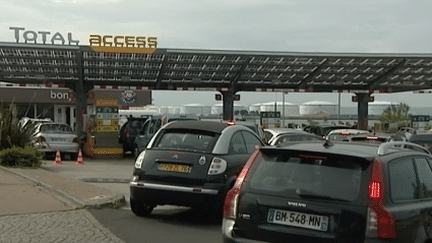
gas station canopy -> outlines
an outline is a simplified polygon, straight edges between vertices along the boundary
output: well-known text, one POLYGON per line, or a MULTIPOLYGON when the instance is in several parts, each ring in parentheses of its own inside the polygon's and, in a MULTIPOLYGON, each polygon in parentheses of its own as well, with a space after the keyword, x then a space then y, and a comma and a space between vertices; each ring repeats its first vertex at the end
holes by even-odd
MULTIPOLYGON (((89 46, 69 45, 53 45, 0 42, 0 81, 27 84, 55 84, 67 86, 76 92, 77 114, 84 114, 86 109, 86 100, 85 93, 92 89, 95 85, 134 86, 141 89, 158 90, 182 90, 219 91, 223 97, 223 120, 232 120, 235 93, 239 91, 302 92, 350 92, 355 94, 358 102, 358 123, 360 129, 367 129, 367 108, 371 93, 389 93, 430 89, 432 85, 432 54, 325 53, 275 52, 176 49, 157 49, 151 54, 105 52, 97 52, 89 46)), ((82 131, 83 124, 78 123, 77 131, 82 131)))
POLYGON ((87 90, 96 85, 135 86, 158 90, 199 90, 212 91, 229 90, 233 92, 244 91, 325 92, 346 91, 354 93, 393 92, 411 91, 432 88, 432 54, 371 54, 349 53, 318 53, 235 51, 171 49, 158 49, 151 54, 117 53, 95 52, 87 46, 44 45, 40 44, 0 43, 0 81, 30 84, 50 83, 63 84, 72 88, 79 82, 83 82, 87 90))

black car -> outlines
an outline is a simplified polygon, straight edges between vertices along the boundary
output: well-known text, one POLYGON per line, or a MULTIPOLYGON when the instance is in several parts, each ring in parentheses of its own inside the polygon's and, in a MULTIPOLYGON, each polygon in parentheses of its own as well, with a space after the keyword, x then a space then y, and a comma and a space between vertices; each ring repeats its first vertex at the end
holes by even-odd
POLYGON ((305 143, 282 147, 262 147, 258 153, 254 153, 244 167, 232 189, 226 194, 222 230, 224 242, 345 242, 349 243, 382 242, 430 242, 432 237, 432 156, 427 150, 416 144, 405 142, 389 142, 377 144, 337 142, 326 141, 305 143))
POLYGON ((322 124, 312 124, 314 125, 310 125, 303 128, 303 130, 309 133, 312 133, 322 137, 326 137, 332 130, 339 129, 348 129, 352 128, 351 126, 343 125, 322 124))
POLYGON ((121 127, 119 134, 119 143, 122 144, 123 148, 123 153, 130 152, 128 151, 134 152, 134 142, 136 137, 139 133, 145 121, 149 120, 148 119, 147 117, 137 118, 139 117, 129 117, 126 119, 128 119, 126 123, 121 127))
POLYGON ((224 195, 230 189, 242 167, 253 152, 264 145, 256 133, 247 127, 229 122, 197 121, 174 121, 161 128, 152 138, 144 151, 140 153, 136 160, 133 175, 130 184, 130 202, 133 213, 140 216, 149 215, 155 206, 167 204, 193 207, 199 209, 222 209, 224 195))

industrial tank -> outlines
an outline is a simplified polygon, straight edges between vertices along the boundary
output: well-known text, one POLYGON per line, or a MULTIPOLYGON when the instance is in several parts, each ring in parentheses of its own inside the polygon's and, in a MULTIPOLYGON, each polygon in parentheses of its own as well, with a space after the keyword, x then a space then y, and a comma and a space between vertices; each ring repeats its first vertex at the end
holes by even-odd
POLYGON ((208 106, 200 104, 188 104, 180 106, 180 114, 195 114, 200 116, 204 116, 212 114, 211 113, 211 106, 208 106))
POLYGON ((252 114, 259 114, 261 110, 261 107, 262 103, 255 103, 257 104, 253 104, 249 106, 249 113, 252 114))
MULTIPOLYGON (((287 102, 283 103, 284 102, 276 102, 276 107, 277 111, 281 113, 281 117, 284 113, 285 115, 286 116, 295 116, 299 115, 299 106, 295 104, 287 102), (285 110, 285 112, 282 111, 285 110)), ((275 102, 270 102, 266 103, 262 103, 260 106, 260 111, 268 112, 273 111, 275 111, 275 102)))
POLYGON ((338 109, 338 108, 337 104, 331 102, 321 101, 310 101, 312 102, 307 102, 300 105, 300 115, 337 115, 338 109))
MULTIPOLYGON (((220 104, 216 104, 211 107, 211 114, 214 115, 222 115, 223 113, 223 105, 222 103, 220 104)), ((236 111, 241 112, 239 111, 245 110, 247 111, 246 107, 242 105, 238 104, 234 104, 234 113, 236 113, 236 111)))

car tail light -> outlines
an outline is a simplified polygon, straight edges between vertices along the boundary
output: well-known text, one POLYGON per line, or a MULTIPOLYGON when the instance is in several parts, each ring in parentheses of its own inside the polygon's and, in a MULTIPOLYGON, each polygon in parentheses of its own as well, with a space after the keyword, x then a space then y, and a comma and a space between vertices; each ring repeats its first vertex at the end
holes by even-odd
POLYGON ((128 139, 130 138, 130 133, 131 132, 127 131, 125 133, 125 138, 128 139))
POLYGON ((145 149, 144 151, 140 153, 135 162, 135 168, 140 169, 142 168, 142 165, 144 160, 145 154, 145 149))
POLYGON ((352 134, 348 132, 347 132, 340 132, 339 135, 344 136, 348 136, 352 134))
POLYGON ((75 143, 79 143, 79 141, 78 137, 75 137, 72 142, 75 143))
POLYGON ((236 217, 238 198, 244 180, 249 170, 256 158, 259 151, 260 150, 256 150, 251 156, 245 165, 237 178, 235 183, 231 190, 227 193, 225 197, 225 201, 223 211, 223 217, 227 219, 235 219, 236 217))
POLYGON ((219 174, 224 173, 227 167, 227 162, 224 160, 220 158, 216 157, 215 156, 212 160, 212 161, 209 168, 208 175, 215 175, 219 174))
POLYGON ((43 136, 40 136, 40 138, 39 136, 37 140, 39 143, 46 142, 46 140, 43 136))
POLYGON ((376 237, 380 239, 395 239, 397 235, 396 227, 394 218, 393 214, 384 208, 384 199, 385 197, 384 193, 384 189, 383 172, 382 165, 379 161, 375 160, 373 162, 370 180, 368 184, 368 200, 369 198, 368 207, 367 223, 366 234, 367 237, 376 237))

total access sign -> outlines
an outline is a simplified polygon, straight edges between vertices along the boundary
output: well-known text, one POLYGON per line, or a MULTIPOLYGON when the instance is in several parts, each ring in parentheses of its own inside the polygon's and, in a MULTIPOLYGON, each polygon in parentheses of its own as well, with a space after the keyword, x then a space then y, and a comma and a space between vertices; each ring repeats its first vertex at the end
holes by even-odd
POLYGON ((128 53, 137 53, 148 54, 152 53, 156 50, 157 44, 157 38, 155 37, 136 36, 110 35, 90 35, 89 41, 91 50, 92 48, 94 51, 105 52, 128 53))
MULTIPOLYGON (((90 35, 89 41, 90 47, 95 51, 104 52, 127 53, 138 53, 149 54, 154 52, 157 47, 157 37, 120 35, 90 35)), ((10 30, 14 32, 14 36, 17 43, 20 43, 23 39, 24 43, 41 44, 48 44, 50 41, 52 45, 58 44, 63 45, 67 43, 70 45, 79 45, 79 41, 72 38, 72 33, 68 32, 67 34, 67 38, 59 32, 52 33, 51 31, 41 31, 27 30, 22 27, 9 27, 10 30)))

